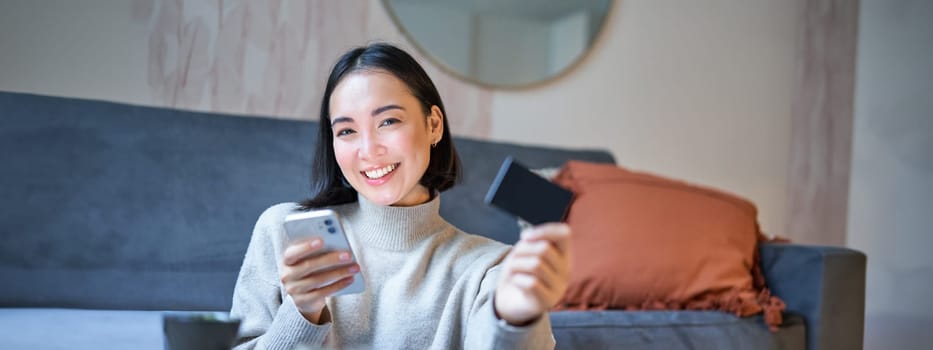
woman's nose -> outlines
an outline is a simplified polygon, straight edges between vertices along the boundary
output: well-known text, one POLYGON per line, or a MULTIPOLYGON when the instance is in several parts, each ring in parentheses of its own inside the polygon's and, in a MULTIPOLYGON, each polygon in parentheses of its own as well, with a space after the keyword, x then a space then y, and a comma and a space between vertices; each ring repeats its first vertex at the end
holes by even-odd
POLYGON ((370 133, 360 138, 360 142, 359 153, 361 159, 369 159, 377 157, 383 155, 385 152, 385 148, 377 136, 370 133))

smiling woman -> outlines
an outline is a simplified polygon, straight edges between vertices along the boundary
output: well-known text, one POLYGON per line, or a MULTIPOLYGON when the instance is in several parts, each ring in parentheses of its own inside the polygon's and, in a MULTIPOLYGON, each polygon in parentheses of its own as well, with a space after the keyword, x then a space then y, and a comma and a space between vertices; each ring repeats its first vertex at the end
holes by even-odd
POLYGON ((563 224, 545 224, 527 229, 514 247, 461 231, 439 216, 441 193, 454 185, 460 175, 460 163, 450 133, 445 108, 431 79, 409 54, 393 46, 379 43, 350 50, 339 59, 328 79, 320 110, 319 137, 312 170, 313 196, 301 204, 287 203, 270 207, 259 218, 235 288, 231 316, 243 319, 238 348, 292 348, 297 344, 371 348, 493 349, 504 348, 553 349, 554 343, 547 312, 565 292, 569 276, 570 228, 563 224), (321 236, 289 241, 283 226, 284 217, 292 213, 328 207, 337 213, 357 262, 344 250, 323 251, 321 236), (353 283, 356 273, 360 273, 367 288, 359 294, 335 294, 353 283))

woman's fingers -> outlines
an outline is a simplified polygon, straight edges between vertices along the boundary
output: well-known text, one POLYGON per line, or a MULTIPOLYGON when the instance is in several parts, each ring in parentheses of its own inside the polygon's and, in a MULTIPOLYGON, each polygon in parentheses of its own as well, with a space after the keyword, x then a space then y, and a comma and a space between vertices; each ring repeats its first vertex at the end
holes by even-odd
POLYGON ((549 307, 559 299, 565 291, 569 280, 569 269, 570 231, 569 226, 562 224, 543 224, 527 230, 522 233, 522 238, 513 248, 508 257, 504 271, 507 279, 511 279, 516 286, 536 296, 538 300, 549 307))
POLYGON ((563 255, 569 253, 570 249, 571 234, 571 230, 569 226, 563 223, 547 223, 538 225, 525 230, 521 233, 521 241, 548 241, 556 247, 559 253, 563 255))
POLYGON ((312 274, 298 280, 293 281, 284 285, 287 293, 291 295, 306 293, 318 289, 324 288, 337 281, 349 277, 351 277, 359 271, 359 266, 355 263, 348 266, 343 266, 312 274))
POLYGON ((536 278, 540 280, 540 283, 549 288, 555 285, 560 276, 551 263, 544 258, 537 256, 516 256, 511 259, 510 273, 521 279, 536 278))
POLYGON ((321 310, 325 306, 326 298, 332 295, 338 291, 350 285, 354 280, 354 276, 349 276, 340 279, 328 285, 306 293, 290 294, 295 304, 301 309, 305 309, 306 308, 314 310, 316 312, 321 310))
POLYGON ((556 302, 560 295, 556 295, 557 291, 547 286, 541 278, 523 273, 519 273, 512 276, 513 282, 515 285, 527 293, 532 294, 537 301, 542 304, 541 307, 545 309, 550 308, 554 302, 556 302))
POLYGON ((284 250, 280 268, 282 285, 286 293, 290 296, 304 317, 310 321, 317 323, 326 303, 326 298, 347 287, 353 282, 355 274, 360 271, 359 265, 352 262, 351 252, 345 251, 322 252, 323 241, 318 237, 313 238, 290 243, 284 250))
POLYGON ((351 262, 351 254, 346 251, 336 251, 321 253, 319 244, 312 244, 315 240, 292 244, 287 247, 281 268, 282 273, 281 278, 282 285, 286 293, 290 295, 295 304, 306 318, 315 323, 325 305, 327 297, 350 285, 354 279, 353 275, 360 271, 359 265, 351 262))
MULTIPOLYGON (((556 274, 550 271, 544 271, 538 270, 533 273, 520 268, 514 268, 506 278, 517 287, 528 293, 532 293, 545 308, 548 308, 555 304, 563 295, 567 286, 567 279, 556 274)), ((521 261, 515 261, 521 265, 521 261)))
POLYGON ((316 272, 330 269, 337 266, 346 265, 351 262, 350 253, 346 251, 335 251, 304 258, 290 265, 286 264, 282 268, 283 273, 281 277, 283 282, 299 280, 316 272))
POLYGON ((321 249, 322 243, 321 238, 311 238, 313 239, 302 240, 291 243, 286 247, 283 253, 283 263, 286 265, 291 265, 312 254, 321 249))
POLYGON ((546 267, 558 274, 562 273, 565 269, 561 263, 564 259, 551 244, 546 241, 539 241, 533 242, 519 241, 512 250, 510 257, 511 259, 526 258, 532 259, 539 264, 528 262, 525 264, 532 264, 530 267, 539 267, 537 266, 546 267))
POLYGON ((570 240, 571 234, 569 226, 562 224, 545 224, 523 231, 521 240, 514 246, 502 264, 502 270, 496 293, 495 302, 496 314, 512 324, 522 324, 539 316, 558 302, 566 290, 569 278, 570 240))

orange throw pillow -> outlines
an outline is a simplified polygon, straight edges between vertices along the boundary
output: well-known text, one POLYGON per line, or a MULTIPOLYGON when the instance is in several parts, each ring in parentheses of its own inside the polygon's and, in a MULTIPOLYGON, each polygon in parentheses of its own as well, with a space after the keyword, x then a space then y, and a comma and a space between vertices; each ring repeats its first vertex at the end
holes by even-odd
POLYGON ((575 198, 568 212, 567 222, 573 230, 573 251, 572 270, 568 291, 555 309, 561 310, 615 309, 638 310, 678 309, 721 310, 743 317, 766 311, 766 321, 773 328, 780 323, 784 305, 765 288, 757 258, 757 244, 761 236, 758 229, 755 206, 746 200, 726 193, 648 174, 629 171, 614 165, 569 161, 553 181, 574 192, 575 198))

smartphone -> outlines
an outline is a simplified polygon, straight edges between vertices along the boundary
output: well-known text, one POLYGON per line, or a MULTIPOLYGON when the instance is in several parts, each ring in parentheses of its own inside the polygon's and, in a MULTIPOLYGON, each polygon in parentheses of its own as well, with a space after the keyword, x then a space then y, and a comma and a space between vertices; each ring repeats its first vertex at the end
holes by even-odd
MULTIPOLYGON (((351 255, 351 262, 357 262, 356 255, 352 250, 347 237, 336 212, 330 209, 322 209, 290 214, 286 216, 284 224, 289 241, 317 237, 323 241, 323 248, 319 250, 320 254, 338 250, 349 251, 351 255)), ((365 283, 362 274, 358 272, 350 285, 334 294, 334 296, 339 295, 361 293, 365 288, 365 283)))
POLYGON ((497 207, 534 225, 550 222, 562 222, 573 199, 573 193, 535 174, 509 156, 504 161, 485 198, 486 203, 497 207))

